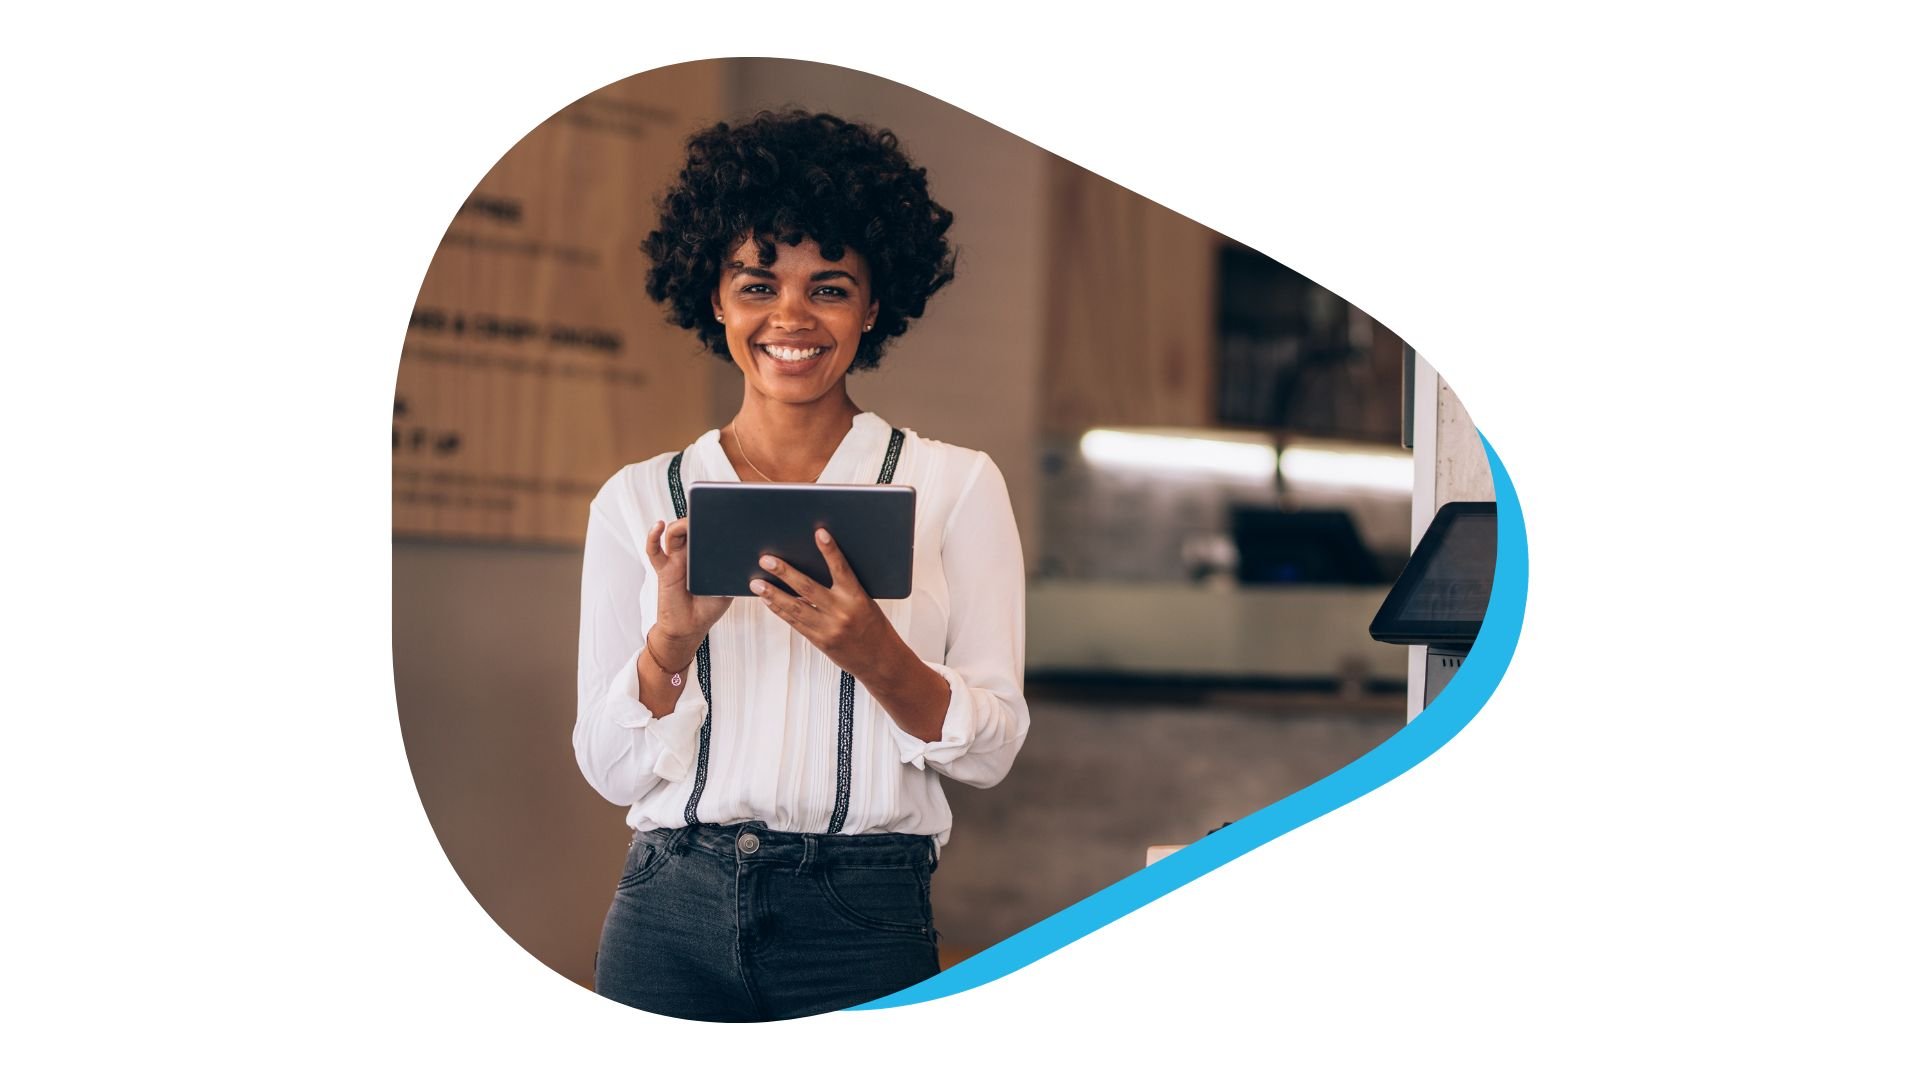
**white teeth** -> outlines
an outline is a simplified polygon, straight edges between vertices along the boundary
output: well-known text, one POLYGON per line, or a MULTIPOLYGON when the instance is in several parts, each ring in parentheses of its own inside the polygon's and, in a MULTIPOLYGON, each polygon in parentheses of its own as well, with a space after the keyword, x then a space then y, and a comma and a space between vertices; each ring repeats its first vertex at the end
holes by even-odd
POLYGON ((789 362, 797 362, 812 359, 825 351, 823 346, 810 349, 796 349, 774 346, 764 346, 767 352, 778 360, 789 362))

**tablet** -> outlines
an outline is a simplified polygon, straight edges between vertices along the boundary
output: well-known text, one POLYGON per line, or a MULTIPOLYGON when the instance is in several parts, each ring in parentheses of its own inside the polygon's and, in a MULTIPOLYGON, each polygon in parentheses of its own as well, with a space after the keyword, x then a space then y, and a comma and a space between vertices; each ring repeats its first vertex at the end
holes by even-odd
POLYGON ((1494 502, 1452 502, 1440 507, 1370 626, 1370 635, 1381 642, 1408 645, 1470 646, 1477 636, 1490 598, 1497 548, 1497 517, 1494 502))
POLYGON ((815 528, 827 528, 868 595, 875 599, 900 599, 911 595, 916 490, 906 485, 858 485, 698 482, 687 487, 689 526, 689 592, 701 596, 751 596, 748 583, 757 577, 787 588, 758 564, 761 555, 772 554, 823 584, 832 583, 826 562, 814 539, 815 528))

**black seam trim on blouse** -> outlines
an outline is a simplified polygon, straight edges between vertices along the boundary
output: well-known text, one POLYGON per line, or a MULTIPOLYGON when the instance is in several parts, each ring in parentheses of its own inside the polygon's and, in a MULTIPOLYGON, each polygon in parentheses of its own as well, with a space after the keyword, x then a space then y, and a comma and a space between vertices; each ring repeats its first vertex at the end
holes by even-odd
MULTIPOLYGON (((693 786, 684 811, 685 823, 690 826, 698 824, 697 809, 707 778, 714 705, 711 689, 711 670, 709 638, 704 636, 696 654, 696 671, 700 686, 707 703, 707 714, 700 729, 698 753, 693 786)), ((683 453, 674 455, 668 470, 668 486, 677 520, 687 517, 686 499, 680 471, 683 453)))
MULTIPOLYGON (((855 678, 842 670, 839 689, 839 719, 837 743, 836 795, 833 812, 826 832, 831 834, 839 833, 844 826, 850 806, 851 777, 855 694, 855 678)), ((877 484, 891 484, 903 446, 904 433, 895 427, 892 432, 877 484)))

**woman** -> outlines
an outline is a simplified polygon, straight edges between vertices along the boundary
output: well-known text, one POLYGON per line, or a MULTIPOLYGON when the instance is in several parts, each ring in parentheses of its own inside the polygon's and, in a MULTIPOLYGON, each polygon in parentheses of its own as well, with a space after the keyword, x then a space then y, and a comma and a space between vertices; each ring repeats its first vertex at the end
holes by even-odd
POLYGON ((733 420, 685 449, 622 468, 593 500, 585 549, 576 758, 594 790, 623 806, 635 835, 602 932, 595 984, 601 994, 659 1014, 711 1020, 768 1020, 845 1008, 908 986, 939 971, 928 884, 952 822, 939 776, 986 788, 1005 776, 1025 737, 1023 558, 1003 478, 986 454, 919 437, 857 407, 847 393, 848 372, 872 367, 954 272, 946 231, 952 220, 889 132, 798 111, 716 126, 691 137, 686 167, 661 201, 661 226, 647 238, 649 295, 742 375, 744 398, 733 420), (689 595, 684 486, 697 481, 900 483, 916 488, 914 591, 907 600, 870 600, 824 530, 815 538, 834 576, 826 586, 778 561, 763 565, 795 592, 767 588, 740 600, 689 595))

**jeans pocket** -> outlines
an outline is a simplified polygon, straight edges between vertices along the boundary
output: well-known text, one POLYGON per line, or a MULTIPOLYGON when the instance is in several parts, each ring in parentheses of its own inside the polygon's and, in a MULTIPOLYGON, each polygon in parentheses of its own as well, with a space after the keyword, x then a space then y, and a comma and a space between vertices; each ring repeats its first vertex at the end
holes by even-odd
POLYGON ((843 920, 857 928, 902 934, 931 939, 932 933, 928 875, 923 868, 908 866, 867 867, 861 866, 835 866, 816 873, 815 879, 830 908, 843 920))
POLYGON ((615 892, 624 892, 643 883, 656 873, 667 860, 668 856, 663 846, 649 840, 645 834, 638 834, 630 845, 622 874, 615 888, 615 892))

